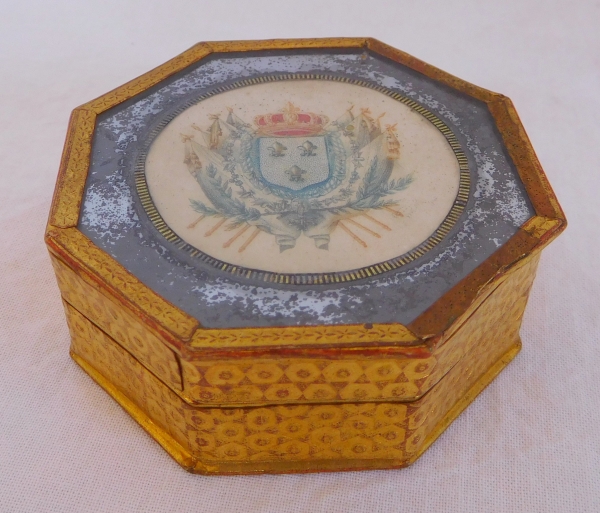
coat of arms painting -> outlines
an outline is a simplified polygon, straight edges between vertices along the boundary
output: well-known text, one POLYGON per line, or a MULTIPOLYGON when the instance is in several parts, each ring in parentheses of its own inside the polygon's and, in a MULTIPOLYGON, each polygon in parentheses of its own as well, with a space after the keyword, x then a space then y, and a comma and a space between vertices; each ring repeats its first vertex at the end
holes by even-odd
POLYGON ((405 255, 428 241, 431 248, 440 237, 440 226, 448 226, 464 188, 460 149, 444 124, 422 108, 416 110, 408 99, 343 79, 284 77, 261 83, 243 82, 208 96, 179 111, 156 134, 148 150, 144 165, 145 180, 154 208, 171 231, 193 249, 230 265, 276 273, 328 273, 363 268, 405 255))

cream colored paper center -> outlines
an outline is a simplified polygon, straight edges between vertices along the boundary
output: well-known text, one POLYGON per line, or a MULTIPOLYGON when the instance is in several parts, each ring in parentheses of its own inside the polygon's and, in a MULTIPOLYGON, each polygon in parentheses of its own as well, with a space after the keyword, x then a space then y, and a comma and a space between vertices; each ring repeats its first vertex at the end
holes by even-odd
POLYGON ((359 85, 323 80, 287 80, 247 86, 209 97, 181 113, 162 130, 150 147, 146 161, 146 179, 153 202, 167 225, 183 240, 204 253, 232 265, 277 273, 325 273, 346 271, 377 264, 409 252, 431 236, 451 210, 459 188, 459 164, 445 137, 431 122, 402 103, 382 93, 359 85))

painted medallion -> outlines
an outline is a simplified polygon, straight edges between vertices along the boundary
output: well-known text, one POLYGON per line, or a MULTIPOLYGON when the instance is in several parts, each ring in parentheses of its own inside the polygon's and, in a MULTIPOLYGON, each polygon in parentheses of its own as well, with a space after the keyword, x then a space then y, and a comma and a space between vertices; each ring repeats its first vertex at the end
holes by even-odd
POLYGON ((291 282, 284 276, 309 276, 309 282, 327 283, 339 275, 360 277, 388 270, 421 255, 441 240, 462 209, 468 193, 468 171, 455 138, 442 122, 412 102, 382 89, 335 79, 286 77, 258 83, 244 83, 205 98, 183 110, 158 131, 145 156, 142 195, 149 192, 145 205, 164 233, 182 241, 194 253, 232 272, 257 272, 267 281, 291 282))

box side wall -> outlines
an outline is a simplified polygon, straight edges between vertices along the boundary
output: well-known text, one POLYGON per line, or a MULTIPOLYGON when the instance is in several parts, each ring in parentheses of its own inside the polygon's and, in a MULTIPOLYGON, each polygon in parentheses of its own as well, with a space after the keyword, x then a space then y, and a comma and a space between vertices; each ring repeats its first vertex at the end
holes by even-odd
POLYGON ((517 353, 520 349, 521 343, 519 335, 522 319, 539 261, 539 252, 520 263, 469 318, 458 329, 447 344, 452 342, 459 354, 460 361, 435 388, 424 397, 424 405, 428 419, 422 429, 420 446, 415 448, 412 458, 412 462, 429 447, 445 429, 517 353), (437 396, 433 393, 440 387, 448 391, 437 396))
POLYGON ((96 372, 119 393, 114 393, 104 386, 116 399, 120 393, 145 416, 144 423, 134 416, 173 456, 185 454, 186 466, 192 466, 196 472, 207 473, 295 472, 402 467, 415 460, 468 403, 464 399, 474 387, 483 388, 490 370, 509 353, 514 353, 520 345, 518 331, 538 258, 529 261, 502 283, 461 328, 455 336, 463 339, 460 349, 465 355, 439 383, 420 400, 410 403, 377 402, 236 408, 202 408, 190 406, 160 381, 125 350, 68 304, 66 308, 72 336, 72 351, 93 376, 96 372), (160 441, 170 439, 169 445, 160 441))
POLYGON ((346 356, 340 354, 337 358, 295 357, 232 358, 219 360, 202 360, 182 361, 183 379, 186 396, 192 404, 209 406, 216 405, 306 404, 328 402, 338 403, 349 402, 371 402, 377 400, 410 401, 422 395, 441 379, 451 366, 451 361, 438 362, 433 356, 422 358, 412 358, 381 353, 370 356, 360 356, 349 352, 346 356))
POLYGON ((177 390, 182 390, 181 374, 178 359, 175 353, 171 350, 141 321, 126 311, 123 307, 112 301, 57 258, 51 254, 51 259, 63 299, 84 316, 90 320, 121 345, 167 385, 177 390))

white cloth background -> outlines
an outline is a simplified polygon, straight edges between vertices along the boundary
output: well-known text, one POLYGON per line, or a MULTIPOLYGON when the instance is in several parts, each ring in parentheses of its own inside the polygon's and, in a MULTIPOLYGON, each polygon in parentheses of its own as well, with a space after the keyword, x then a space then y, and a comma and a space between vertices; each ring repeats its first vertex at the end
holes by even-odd
POLYGON ((258 1, 150 0, 0 1, 0 512, 370 512, 600 512, 600 257, 598 192, 600 185, 600 3, 595 0, 432 1, 258 1), (412 468, 396 471, 248 477, 204 477, 187 474, 111 399, 68 358, 69 339, 58 291, 42 238, 70 110, 156 66, 201 40, 366 35, 375 37, 474 83, 512 97, 571 225, 544 253, 522 329, 523 351, 412 468))

